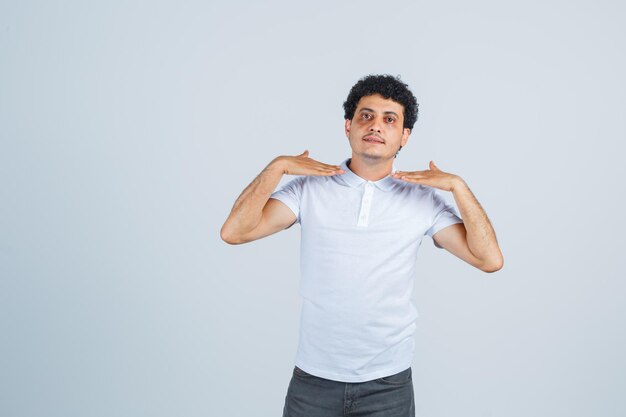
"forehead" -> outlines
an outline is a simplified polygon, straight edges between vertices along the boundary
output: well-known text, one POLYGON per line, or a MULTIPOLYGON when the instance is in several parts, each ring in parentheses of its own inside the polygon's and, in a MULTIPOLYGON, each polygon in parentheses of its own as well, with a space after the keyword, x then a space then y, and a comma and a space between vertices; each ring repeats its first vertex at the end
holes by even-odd
POLYGON ((399 115, 402 115, 404 110, 404 106, 397 102, 390 99, 387 99, 378 94, 373 95, 365 96, 361 98, 357 104, 356 112, 364 108, 368 108, 376 112, 382 113, 389 112, 393 112, 399 115))

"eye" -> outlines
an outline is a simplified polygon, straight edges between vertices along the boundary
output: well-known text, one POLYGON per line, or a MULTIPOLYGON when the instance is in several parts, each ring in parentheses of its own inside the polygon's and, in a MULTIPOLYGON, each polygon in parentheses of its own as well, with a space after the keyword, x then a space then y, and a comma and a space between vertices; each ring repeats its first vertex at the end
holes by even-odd
POLYGON ((395 122, 395 118, 394 118, 390 116, 386 117, 385 119, 387 123, 391 123, 395 122))
POLYGON ((361 118, 365 120, 370 120, 372 116, 371 114, 367 113, 361 113, 361 118))

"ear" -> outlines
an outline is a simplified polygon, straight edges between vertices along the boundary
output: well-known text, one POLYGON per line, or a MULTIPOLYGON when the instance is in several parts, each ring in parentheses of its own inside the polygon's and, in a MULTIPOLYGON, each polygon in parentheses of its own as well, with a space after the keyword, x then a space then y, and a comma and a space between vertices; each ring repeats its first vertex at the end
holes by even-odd
POLYGON ((403 146, 403 148, 408 141, 411 131, 410 129, 406 128, 403 131, 401 146, 403 146))
POLYGON ((349 136, 351 125, 351 120, 347 119, 345 121, 345 131, 346 137, 350 137, 349 136))

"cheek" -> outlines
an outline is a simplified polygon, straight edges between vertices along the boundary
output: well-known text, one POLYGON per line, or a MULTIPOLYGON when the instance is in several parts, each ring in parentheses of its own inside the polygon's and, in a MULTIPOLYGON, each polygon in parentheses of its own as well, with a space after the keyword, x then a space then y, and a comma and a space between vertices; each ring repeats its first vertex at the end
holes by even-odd
POLYGON ((386 129, 385 127, 386 132, 390 135, 397 136, 402 136, 402 132, 397 129, 396 126, 390 125, 386 125, 386 129))

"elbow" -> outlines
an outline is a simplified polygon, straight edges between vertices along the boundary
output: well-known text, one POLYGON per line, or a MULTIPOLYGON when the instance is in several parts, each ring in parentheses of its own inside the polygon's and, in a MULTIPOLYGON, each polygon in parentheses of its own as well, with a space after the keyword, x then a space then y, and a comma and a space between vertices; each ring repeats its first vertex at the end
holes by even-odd
POLYGON ((496 272, 502 268, 502 265, 496 265, 494 266, 489 266, 481 268, 481 270, 487 273, 492 273, 496 272))
POLYGON ((503 258, 501 255, 499 258, 491 262, 486 263, 481 266, 480 269, 485 272, 488 273, 493 273, 498 271, 503 268, 504 262, 503 258))
POLYGON ((223 241, 231 245, 237 245, 243 243, 244 243, 241 239, 236 236, 225 227, 225 225, 221 228, 220 232, 220 236, 223 241))

